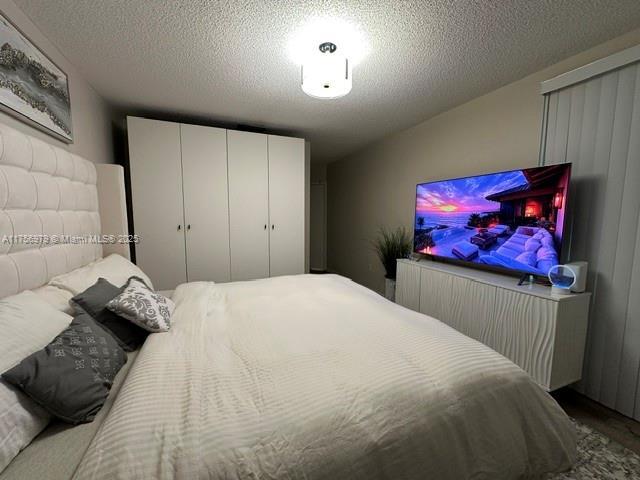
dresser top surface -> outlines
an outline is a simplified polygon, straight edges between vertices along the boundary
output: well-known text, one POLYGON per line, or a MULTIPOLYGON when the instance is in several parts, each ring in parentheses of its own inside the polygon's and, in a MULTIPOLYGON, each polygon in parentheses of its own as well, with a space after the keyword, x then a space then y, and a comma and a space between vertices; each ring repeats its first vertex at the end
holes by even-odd
POLYGON ((408 259, 399 259, 398 263, 404 263, 421 268, 449 274, 486 284, 510 290, 524 294, 537 296, 550 300, 559 302, 581 300, 590 297, 591 293, 587 292, 583 293, 573 293, 569 295, 555 295, 551 293, 551 287, 537 284, 529 285, 530 284, 518 285, 518 279, 515 277, 478 269, 475 269, 427 259, 416 261, 408 259))

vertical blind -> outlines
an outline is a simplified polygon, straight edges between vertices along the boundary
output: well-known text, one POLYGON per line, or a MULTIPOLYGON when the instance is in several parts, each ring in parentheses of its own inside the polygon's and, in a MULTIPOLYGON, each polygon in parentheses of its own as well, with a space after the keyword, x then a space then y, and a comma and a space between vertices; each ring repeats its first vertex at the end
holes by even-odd
POLYGON ((572 187, 569 200, 569 238, 565 248, 566 260, 585 260, 589 262, 588 289, 593 292, 583 375, 578 389, 588 396, 628 416, 640 419, 640 99, 640 63, 635 62, 545 94, 545 103, 541 155, 541 164, 572 163, 572 187))

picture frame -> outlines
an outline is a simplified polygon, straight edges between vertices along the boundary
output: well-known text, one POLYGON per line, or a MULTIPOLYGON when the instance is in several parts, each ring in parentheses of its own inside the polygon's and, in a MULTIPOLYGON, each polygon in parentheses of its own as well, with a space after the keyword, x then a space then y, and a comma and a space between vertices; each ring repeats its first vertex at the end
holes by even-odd
POLYGON ((66 143, 73 143, 73 133, 68 78, 67 74, 61 69, 43 52, 15 25, 8 19, 4 13, 0 11, 0 109, 26 123, 66 143))

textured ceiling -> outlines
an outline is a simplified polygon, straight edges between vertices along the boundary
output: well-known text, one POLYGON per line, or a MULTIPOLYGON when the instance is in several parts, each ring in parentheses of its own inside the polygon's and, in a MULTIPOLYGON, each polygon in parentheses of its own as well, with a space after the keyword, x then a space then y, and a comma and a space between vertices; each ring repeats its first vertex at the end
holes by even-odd
POLYGON ((383 136, 410 127, 438 113, 522 77, 569 56, 640 26, 640 1, 634 0, 429 0, 414 2, 396 0, 352 1, 236 0, 229 1, 91 0, 14 0, 110 103, 125 112, 146 112, 227 124, 248 124, 301 135, 311 140, 313 161, 334 161, 383 136), (369 39, 370 54, 354 70, 353 92, 341 99, 326 102, 306 97, 299 87, 300 71, 287 57, 287 45, 292 35, 309 17, 331 15, 359 25, 369 39))

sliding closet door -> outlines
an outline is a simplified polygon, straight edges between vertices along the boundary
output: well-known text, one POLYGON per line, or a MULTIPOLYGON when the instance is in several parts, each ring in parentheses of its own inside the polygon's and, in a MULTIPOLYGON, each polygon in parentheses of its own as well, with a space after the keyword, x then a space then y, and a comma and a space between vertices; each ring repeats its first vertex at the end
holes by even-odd
POLYGON ((304 237, 305 229, 305 164, 304 139, 276 136, 269 135, 268 140, 269 168, 270 259, 270 276, 301 274, 305 271, 305 241, 304 237))
POLYGON ((156 289, 171 289, 186 281, 184 227, 180 139, 180 124, 132 117, 127 117, 130 164, 130 170, 134 231, 140 238, 140 243, 135 246, 136 262, 151 279, 156 289))
POLYGON ((231 280, 235 281, 269 277, 269 225, 267 135, 228 130, 227 134, 228 156, 230 235, 231 269, 231 280))
POLYGON ((183 178, 186 237, 187 276, 189 281, 205 281, 226 282, 230 280, 229 219, 228 203, 226 130, 216 128, 182 124, 181 131, 183 178))

